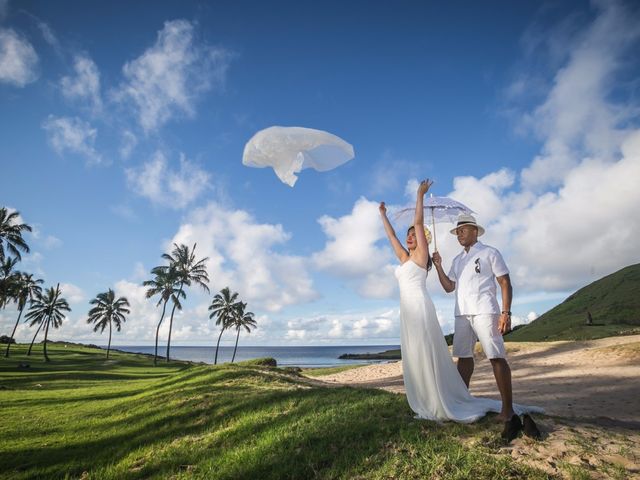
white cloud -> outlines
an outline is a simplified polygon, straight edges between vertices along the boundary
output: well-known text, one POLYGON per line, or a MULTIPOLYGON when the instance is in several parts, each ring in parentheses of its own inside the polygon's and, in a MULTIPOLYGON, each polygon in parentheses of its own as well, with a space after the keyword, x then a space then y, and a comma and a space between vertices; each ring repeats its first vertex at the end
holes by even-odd
POLYGON ((57 248, 61 246, 63 242, 58 238, 52 235, 47 235, 42 241, 43 247, 47 249, 52 249, 57 248))
POLYGON ((123 70, 125 81, 115 93, 115 98, 125 105, 132 104, 135 109, 140 124, 146 133, 156 130, 177 115, 194 116, 196 99, 204 92, 223 85, 230 58, 229 52, 222 48, 217 48, 197 43, 193 24, 185 20, 166 21, 163 28, 159 33, 155 44, 134 60, 125 64, 123 70))
POLYGON ((12 29, 4 29, 0 28, 0 82, 11 84, 18 87, 23 87, 28 84, 34 82, 38 77, 38 56, 29 41, 21 36, 12 29))
POLYGON ((184 208, 193 202, 210 187, 210 176, 207 172, 188 160, 182 153, 180 157, 180 170, 173 170, 169 167, 167 159, 161 151, 157 151, 151 160, 139 167, 125 169, 126 178, 130 189, 140 196, 147 198, 154 203, 176 209, 184 208))
POLYGON ((122 133, 122 141, 120 149, 120 154, 123 159, 128 159, 137 145, 138 141, 136 136, 130 131, 127 130, 122 133))
POLYGON ((457 177, 454 180, 454 192, 450 196, 454 199, 459 201, 473 210, 481 218, 488 220, 493 220, 499 218, 509 204, 505 199, 505 191, 514 184, 515 176, 509 169, 502 169, 497 172, 491 173, 480 179, 471 176, 457 177))
POLYGON ((515 211, 510 215, 514 228, 511 240, 513 258, 517 265, 516 276, 519 283, 527 288, 564 289, 577 286, 586 279, 593 280, 629 264, 637 263, 638 257, 634 239, 640 235, 640 219, 637 214, 637 207, 640 203, 640 192, 637 187, 637 180, 640 176, 640 129, 629 136, 622 145, 622 158, 613 163, 597 159, 587 159, 566 174, 562 187, 558 191, 539 197, 526 211, 515 211))
POLYGON ((542 152, 521 173, 521 185, 515 185, 513 172, 502 170, 478 179, 471 177, 456 178, 452 195, 478 212, 478 219, 488 230, 482 240, 501 249, 506 256, 517 292, 570 291, 638 260, 635 240, 640 234, 640 218, 637 214, 640 197, 637 181, 640 176, 640 131, 632 128, 637 122, 638 102, 631 96, 623 107, 613 101, 610 93, 619 87, 616 76, 620 69, 625 55, 637 46, 640 35, 640 18, 615 3, 598 3, 598 17, 578 37, 578 42, 563 46, 568 52, 547 95, 526 119, 543 140, 542 152))
POLYGON ((623 65, 623 53, 635 43, 640 36, 640 24, 638 17, 617 2, 594 2, 598 15, 591 25, 572 42, 564 47, 568 60, 555 74, 553 85, 544 102, 531 113, 524 116, 524 122, 544 140, 544 148, 531 164, 521 172, 522 182, 525 188, 540 191, 561 185, 565 176, 584 156, 593 155, 608 161, 616 154, 621 140, 627 134, 623 125, 632 111, 623 104, 614 104, 608 99, 613 89, 612 75, 623 65))
POLYGON ((378 210, 378 204, 361 197, 354 205, 351 213, 337 219, 324 215, 318 221, 328 240, 323 250, 313 255, 313 260, 316 267, 341 277, 362 279, 371 274, 382 271, 385 266, 391 260, 389 249, 376 246, 377 241, 383 238, 384 233, 378 210))
POLYGON ((87 103, 91 111, 98 113, 102 108, 102 103, 100 91, 100 73, 96 65, 90 57, 85 54, 77 54, 74 60, 74 76, 66 76, 61 79, 60 84, 62 93, 64 97, 70 100, 87 103))
POLYGON ((62 297, 66 299, 70 304, 77 304, 86 301, 86 296, 82 288, 70 283, 61 283, 60 288, 62 297))
POLYGON ((302 257, 278 253, 278 246, 286 244, 291 236, 279 225, 258 223, 247 211, 229 209, 217 203, 211 203, 205 207, 194 210, 187 218, 171 241, 171 243, 197 244, 197 254, 198 258, 209 257, 208 270, 211 281, 211 289, 215 292, 226 286, 239 293, 241 298, 249 303, 250 311, 263 310, 275 312, 287 306, 308 302, 317 298, 308 270, 307 262, 302 257))
POLYGON ((36 19, 37 25, 42 34, 44 39, 54 50, 58 55, 62 55, 62 48, 59 41, 51 28, 44 22, 34 17, 36 19))
POLYGON ((395 308, 385 310, 378 310, 354 312, 347 312, 339 314, 325 314, 292 319, 287 321, 284 336, 285 340, 298 341, 309 344, 314 343, 330 343, 353 342, 359 343, 363 340, 370 340, 384 343, 392 341, 397 342, 400 335, 399 311, 395 308))
MULTIPOLYGON (((118 280, 113 287, 117 297, 123 296, 128 299, 130 313, 127 317, 119 337, 114 337, 113 343, 117 345, 154 344, 157 326, 161 316, 163 304, 157 305, 159 297, 146 298, 147 287, 127 280, 118 280)), ((215 334, 213 322, 209 321, 206 306, 202 307, 189 308, 187 302, 183 302, 184 311, 175 310, 171 336, 172 345, 188 342, 197 342, 202 345, 204 339, 213 339, 215 334)), ((158 353, 162 355, 166 354, 166 344, 168 336, 172 303, 168 302, 158 337, 158 353)), ((84 338, 100 343, 106 344, 106 338, 91 332, 84 333, 84 338)))
POLYGON ((101 156, 95 149, 95 143, 97 135, 97 129, 92 127, 89 123, 76 117, 56 117, 50 114, 42 125, 48 136, 49 141, 54 150, 61 156, 66 151, 84 156, 89 164, 98 164, 103 161, 101 156))

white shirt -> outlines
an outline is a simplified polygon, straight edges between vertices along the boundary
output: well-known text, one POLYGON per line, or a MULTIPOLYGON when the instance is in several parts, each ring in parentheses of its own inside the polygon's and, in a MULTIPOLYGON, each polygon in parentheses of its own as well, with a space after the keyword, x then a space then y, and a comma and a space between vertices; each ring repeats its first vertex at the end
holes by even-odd
POLYGON ((464 250, 453 260, 448 276, 456 285, 456 296, 455 315, 499 314, 501 311, 497 301, 496 290, 496 282, 495 278, 508 274, 509 271, 499 251, 491 247, 478 242, 469 248, 468 252, 464 250))

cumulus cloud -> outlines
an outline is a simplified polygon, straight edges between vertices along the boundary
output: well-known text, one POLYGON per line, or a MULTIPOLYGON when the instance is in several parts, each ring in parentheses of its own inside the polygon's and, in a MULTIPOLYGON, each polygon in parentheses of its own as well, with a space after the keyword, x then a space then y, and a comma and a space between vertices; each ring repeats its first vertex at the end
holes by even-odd
POLYGON ((60 288, 62 297, 66 299, 70 304, 77 304, 86 301, 86 296, 82 288, 70 283, 61 283, 60 288))
POLYGON ((305 303, 317 298, 308 269, 308 262, 302 257, 280 253, 278 249, 289 241, 290 235, 279 225, 259 223, 246 211, 229 209, 217 203, 211 203, 205 207, 194 210, 187 218, 171 241, 171 243, 197 244, 197 254, 198 258, 209 257, 207 266, 211 282, 211 291, 217 291, 226 286, 239 293, 241 298, 249 303, 251 311, 261 310, 271 312, 276 312, 289 305, 305 303))
POLYGON ((377 310, 318 315, 301 318, 296 318, 286 321, 286 330, 283 338, 294 342, 307 343, 336 343, 346 342, 359 343, 364 340, 373 340, 381 343, 396 342, 400 335, 399 330, 399 311, 395 308, 385 310, 377 310))
MULTIPOLYGON (((560 186, 567 173, 578 164, 585 155, 592 155, 609 161, 617 153, 621 140, 628 133, 624 125, 631 111, 625 105, 612 103, 609 97, 615 86, 611 76, 623 66, 624 56, 640 37, 640 27, 637 12, 632 12, 619 2, 594 2, 598 13, 595 19, 584 31, 580 31, 564 50, 568 59, 555 74, 552 87, 543 103, 522 117, 524 122, 544 140, 542 151, 520 174, 524 188, 540 191, 560 186)), ((560 47, 555 45, 556 55, 560 47)))
POLYGON ((165 21, 163 29, 159 31, 155 44, 134 60, 125 64, 123 68, 124 82, 114 93, 115 98, 125 105, 133 105, 141 127, 148 133, 162 126, 177 115, 194 116, 196 100, 204 92, 223 85, 231 54, 227 50, 198 43, 195 37, 195 25, 185 20, 165 21))
POLYGON ((514 173, 504 169, 481 178, 463 177, 455 179, 451 196, 465 202, 478 213, 478 220, 487 228, 486 241, 502 249, 510 265, 513 282, 522 291, 545 291, 572 290, 638 260, 634 240, 640 233, 640 221, 636 212, 640 199, 640 192, 636 184, 640 174, 640 130, 632 128, 637 122, 638 103, 631 97, 624 108, 614 102, 609 93, 619 87, 618 75, 625 55, 637 46, 640 35, 640 20, 637 13, 627 11, 619 3, 596 3, 598 15, 573 43, 565 46, 568 51, 545 98, 524 118, 543 139, 542 152, 521 172, 519 185, 514 173))
POLYGON ((83 156, 89 164, 98 164, 103 161, 102 157, 96 150, 94 145, 97 137, 97 129, 92 127, 88 122, 76 117, 57 117, 52 114, 41 124, 48 135, 49 142, 53 148, 59 155, 63 155, 66 151, 83 156))
POLYGON ((34 82, 38 77, 38 56, 30 42, 12 29, 6 29, 0 28, 0 82, 8 83, 17 87, 23 87, 28 84, 34 82))
POLYGON ((74 76, 64 76, 60 82, 61 91, 64 97, 70 100, 81 102, 85 102, 91 111, 98 113, 102 108, 102 103, 100 91, 100 73, 96 65, 90 57, 85 54, 77 54, 74 60, 74 76))
POLYGON ((171 168, 166 157, 161 151, 157 151, 151 160, 136 168, 128 168, 124 170, 130 189, 137 194, 150 200, 154 203, 176 209, 184 208, 193 202, 211 186, 209 173, 199 167, 181 154, 179 162, 181 166, 176 170, 171 168))
POLYGON ((380 219, 377 202, 372 202, 363 197, 356 201, 350 214, 337 218, 326 216, 321 217, 318 221, 327 238, 324 249, 312 255, 312 260, 316 268, 326 271, 333 275, 346 279, 363 296, 374 298, 387 298, 392 295, 395 290, 395 280, 391 272, 389 264, 391 257, 389 249, 378 245, 378 241, 385 237, 380 219))
MULTIPOLYGON (((125 329, 127 333, 127 338, 134 339, 138 342, 145 343, 151 343, 155 341, 156 328, 161 316, 162 309, 162 305, 158 306, 158 297, 147 299, 146 294, 147 288, 138 283, 134 283, 127 280, 120 280, 114 284, 114 291, 118 297, 123 296, 127 299, 130 305, 130 314, 125 329)), ((160 332, 161 339, 165 339, 168 335, 168 316, 171 311, 171 305, 169 302, 160 332)), ((182 312, 176 311, 177 319, 182 318, 182 312)), ((181 322, 174 319, 176 326, 181 322)))

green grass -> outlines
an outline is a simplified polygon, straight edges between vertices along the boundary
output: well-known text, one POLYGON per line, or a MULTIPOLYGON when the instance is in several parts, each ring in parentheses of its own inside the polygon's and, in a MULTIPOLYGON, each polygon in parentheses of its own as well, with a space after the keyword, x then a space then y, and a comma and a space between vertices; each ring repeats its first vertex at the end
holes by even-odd
POLYGON ((640 297, 637 293, 640 289, 640 264, 635 264, 624 268, 610 275, 604 277, 577 291, 560 304, 547 312, 531 323, 515 330, 505 336, 505 341, 545 341, 568 340, 588 340, 614 336, 640 333, 640 297), (586 325, 587 310, 592 314, 593 325, 586 325))
POLYGON ((302 370, 303 374, 310 377, 316 377, 335 374, 361 367, 367 364, 351 364, 349 365, 343 365, 335 367, 311 368, 306 368, 302 370))
POLYGON ((488 418, 474 425, 444 424, 414 420, 404 397, 377 390, 311 387, 302 381, 275 368, 239 364, 213 366, 172 362, 153 367, 148 356, 117 353, 107 362, 103 351, 73 346, 51 345, 50 350, 51 363, 43 362, 39 345, 32 357, 25 357, 26 346, 16 345, 11 358, 0 360, 0 470, 3 478, 21 479, 36 478, 130 479, 139 478, 278 479, 282 478, 371 479, 395 478, 488 479, 530 479, 547 478, 544 473, 519 464, 500 450, 498 425, 488 418), (481 438, 473 449, 466 448, 464 439, 481 438), (19 363, 29 361, 29 369, 18 368, 19 363))

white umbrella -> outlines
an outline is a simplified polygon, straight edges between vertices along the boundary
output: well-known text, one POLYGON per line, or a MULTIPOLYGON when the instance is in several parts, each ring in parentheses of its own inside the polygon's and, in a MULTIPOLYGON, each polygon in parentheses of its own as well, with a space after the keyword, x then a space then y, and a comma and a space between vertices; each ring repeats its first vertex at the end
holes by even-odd
MULTIPOLYGON (((447 197, 441 197, 432 195, 425 200, 424 205, 424 210, 430 210, 432 224, 434 244, 434 251, 437 251, 435 223, 452 223, 456 222, 458 216, 463 213, 470 214, 476 213, 462 203, 447 197)), ((415 212, 415 208, 408 208, 399 211, 395 216, 395 221, 411 212, 415 212)))

